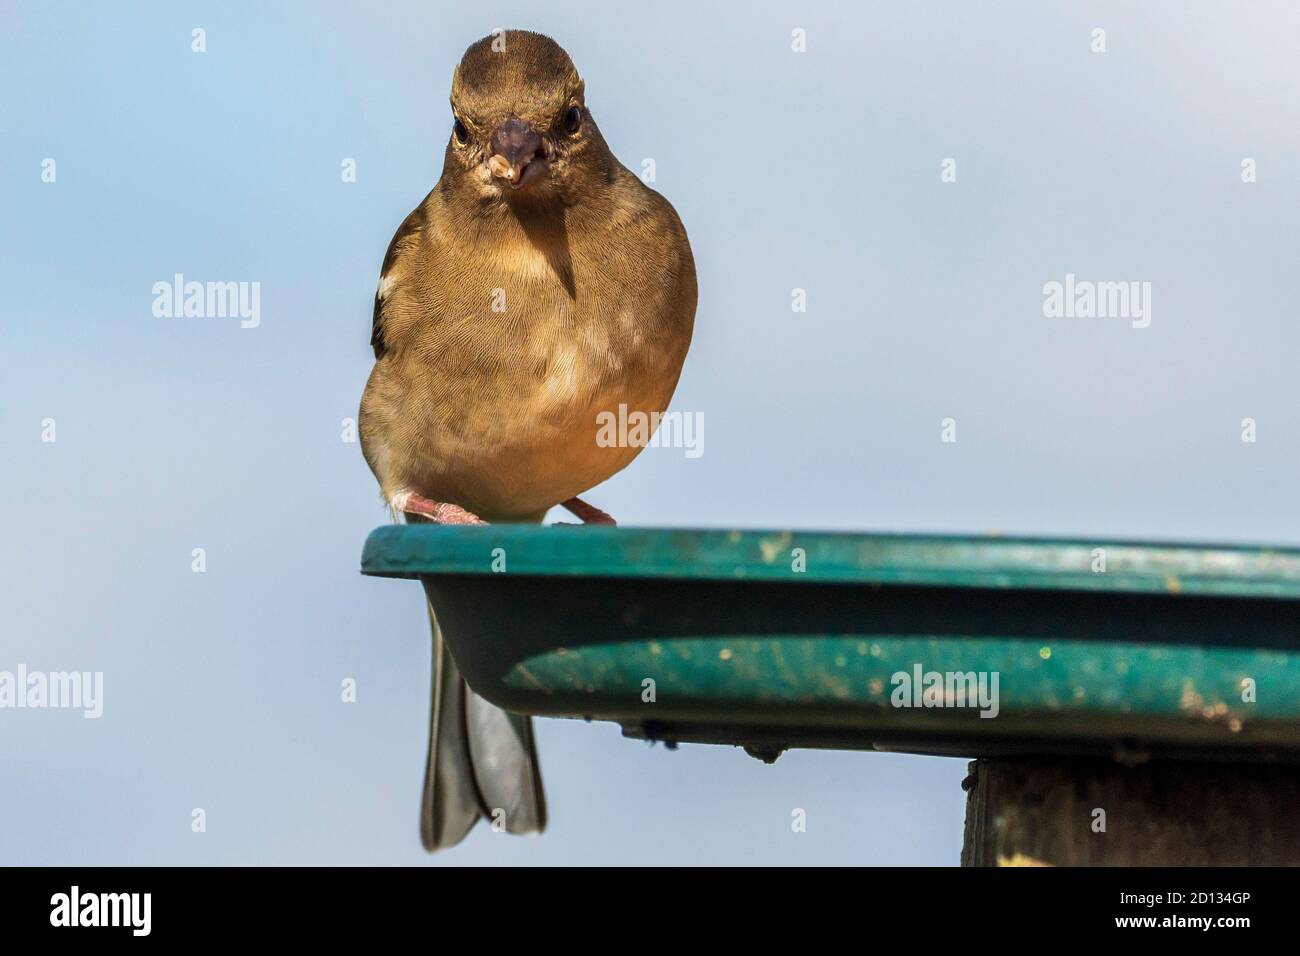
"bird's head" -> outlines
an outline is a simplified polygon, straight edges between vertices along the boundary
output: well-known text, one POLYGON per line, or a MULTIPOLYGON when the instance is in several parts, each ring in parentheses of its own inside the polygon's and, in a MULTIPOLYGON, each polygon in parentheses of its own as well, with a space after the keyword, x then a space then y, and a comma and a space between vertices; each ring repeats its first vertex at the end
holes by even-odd
POLYGON ((499 31, 469 46, 456 69, 451 88, 452 128, 444 165, 444 177, 451 177, 459 187, 471 189, 482 199, 524 204, 548 197, 573 197, 581 193, 585 183, 605 174, 612 157, 584 103, 584 84, 567 53, 551 38, 527 31, 499 31))

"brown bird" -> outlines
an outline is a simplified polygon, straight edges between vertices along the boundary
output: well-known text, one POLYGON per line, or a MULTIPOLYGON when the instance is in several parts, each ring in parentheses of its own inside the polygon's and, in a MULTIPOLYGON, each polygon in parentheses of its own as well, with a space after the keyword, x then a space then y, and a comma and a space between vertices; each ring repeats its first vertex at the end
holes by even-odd
MULTIPOLYGON (((362 399, 359 422, 363 452, 394 515, 437 523, 538 522, 557 504, 588 522, 613 523, 607 515, 576 497, 628 465, 642 446, 598 441, 598 415, 664 412, 676 386, 692 333, 698 289, 686 232, 672 206, 614 158, 586 105, 584 84, 566 52, 550 38, 526 31, 498 32, 470 46, 455 71, 451 91, 452 127, 440 180, 400 226, 383 261, 371 336, 376 360, 362 399)), ((498 709, 465 687, 434 622, 433 706, 421 821, 421 839, 428 850, 458 843, 482 814, 515 834, 542 830, 546 813, 530 718, 498 709)))

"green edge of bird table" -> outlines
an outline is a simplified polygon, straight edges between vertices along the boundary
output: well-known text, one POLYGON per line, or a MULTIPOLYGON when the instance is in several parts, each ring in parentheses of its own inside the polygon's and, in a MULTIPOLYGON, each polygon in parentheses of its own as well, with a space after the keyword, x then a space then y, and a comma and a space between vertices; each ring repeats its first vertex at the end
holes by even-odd
POLYGON ((760 757, 791 747, 869 748, 972 756, 1081 754, 1300 761, 1300 550, 1236 546, 958 536, 505 525, 467 527, 397 525, 376 529, 366 541, 361 570, 370 575, 420 579, 463 675, 479 694, 514 712, 617 721, 628 736, 744 745, 760 757))

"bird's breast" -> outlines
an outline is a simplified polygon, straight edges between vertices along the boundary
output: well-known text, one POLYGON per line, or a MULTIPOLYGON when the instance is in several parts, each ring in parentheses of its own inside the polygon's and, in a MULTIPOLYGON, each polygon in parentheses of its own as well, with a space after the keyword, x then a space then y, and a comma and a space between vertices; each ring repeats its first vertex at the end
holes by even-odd
POLYGON ((391 311, 409 317, 401 341, 370 388, 377 411, 362 427, 390 471, 380 479, 385 488, 403 488, 466 507, 491 521, 532 516, 605 480, 635 458, 641 447, 602 443, 601 420, 609 414, 663 412, 672 396, 690 338, 694 307, 693 271, 681 282, 681 264, 658 238, 631 238, 626 230, 573 229, 569 234, 513 235, 471 250, 448 242, 433 259, 425 281, 406 289, 407 300, 391 311))
POLYGON ((432 498, 454 501, 489 518, 536 513, 598 484, 628 464, 642 449, 599 442, 601 413, 641 412, 647 415, 665 410, 679 375, 681 358, 673 348, 655 348, 634 306, 578 314, 582 297, 544 311, 535 304, 513 316, 498 315, 469 334, 447 335, 436 350, 419 352, 421 371, 405 378, 412 384, 403 401, 405 427, 412 430, 405 444, 419 449, 407 459, 415 473, 407 483, 432 498))

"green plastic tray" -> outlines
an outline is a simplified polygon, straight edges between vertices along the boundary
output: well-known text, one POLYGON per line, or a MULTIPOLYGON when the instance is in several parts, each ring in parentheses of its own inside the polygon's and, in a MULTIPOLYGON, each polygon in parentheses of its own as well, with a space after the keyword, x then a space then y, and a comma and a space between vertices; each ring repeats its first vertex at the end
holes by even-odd
POLYGON ((739 744, 765 756, 792 746, 890 749, 963 755, 1105 753, 1139 761, 1150 755, 1238 757, 1255 760, 1300 760, 1300 550, 1226 546, 971 537, 584 527, 394 525, 372 532, 361 559, 364 574, 421 579, 463 675, 478 693, 514 712, 618 721, 629 736, 739 744), (900 707, 904 672, 912 681, 919 672, 982 676, 989 691, 997 678, 997 712, 940 693, 947 706, 928 706, 909 689, 900 707))

